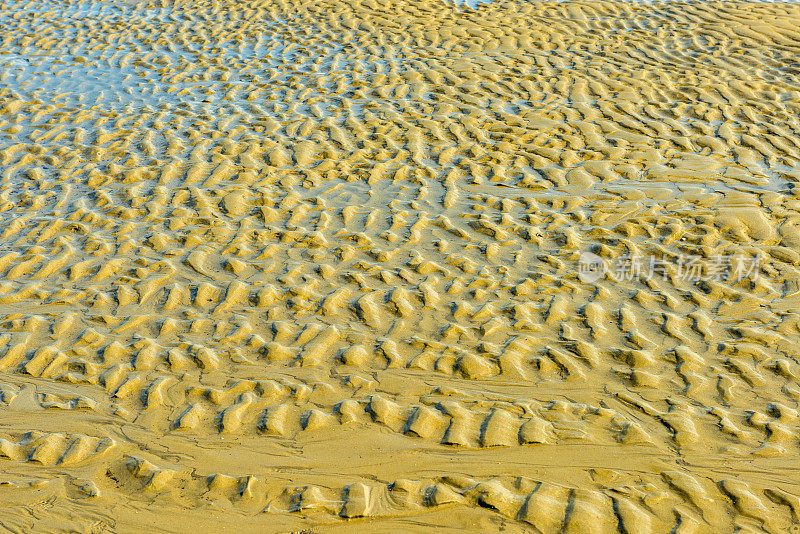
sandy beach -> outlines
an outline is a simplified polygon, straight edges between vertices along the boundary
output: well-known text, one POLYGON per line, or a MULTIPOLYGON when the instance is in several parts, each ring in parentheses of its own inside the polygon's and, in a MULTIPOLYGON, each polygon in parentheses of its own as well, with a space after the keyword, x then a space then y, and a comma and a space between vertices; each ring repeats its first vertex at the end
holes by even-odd
POLYGON ((595 1, 287 0, 0 1, 0 527, 10 532, 265 532, 752 533, 800 533, 800 3, 595 1))

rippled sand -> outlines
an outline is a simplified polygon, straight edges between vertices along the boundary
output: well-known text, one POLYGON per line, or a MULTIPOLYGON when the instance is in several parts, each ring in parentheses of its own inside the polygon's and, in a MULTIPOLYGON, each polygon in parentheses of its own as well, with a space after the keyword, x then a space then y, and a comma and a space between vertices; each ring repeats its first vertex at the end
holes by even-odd
POLYGON ((796 3, 499 1, 469 7, 438 1, 317 0, 306 2, 227 0, 5 2, 0 7, 0 524, 12 531, 341 532, 473 531, 607 533, 800 532, 800 270, 800 5, 796 3), (659 276, 625 276, 611 270, 627 257, 653 258, 667 267, 659 276), (710 276, 712 261, 734 256, 756 268, 734 276, 710 276), (676 266, 684 257, 702 264, 702 275, 690 278, 676 266), (609 269, 592 277, 579 269, 586 256, 609 269))

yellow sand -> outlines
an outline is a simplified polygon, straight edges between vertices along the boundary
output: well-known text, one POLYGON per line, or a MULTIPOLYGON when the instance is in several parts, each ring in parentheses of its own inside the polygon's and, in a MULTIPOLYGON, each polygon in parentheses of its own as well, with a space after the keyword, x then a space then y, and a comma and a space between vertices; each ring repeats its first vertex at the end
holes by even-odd
POLYGON ((800 528, 800 352, 800 3, 497 1, 473 9, 436 0, 347 0, 5 1, 0 7, 0 524, 13 531, 324 532, 558 532, 583 533, 798 532, 800 528), (761 258, 759 277, 691 282, 680 278, 580 280, 578 258, 588 250, 608 261, 631 255, 761 258))

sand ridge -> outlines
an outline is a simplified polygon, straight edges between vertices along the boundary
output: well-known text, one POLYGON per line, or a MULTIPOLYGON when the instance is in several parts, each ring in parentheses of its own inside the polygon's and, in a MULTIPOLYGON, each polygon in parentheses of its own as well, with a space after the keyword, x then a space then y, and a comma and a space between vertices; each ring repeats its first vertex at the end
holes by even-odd
POLYGON ((234 524, 246 531, 339 530, 579 532, 792 532, 800 527, 798 456, 800 242, 798 42, 800 4, 725 2, 491 2, 472 8, 435 1, 324 0, 312 2, 248 0, 0 3, 0 464, 0 514, 3 526, 15 531, 110 530, 217 530, 234 524), (681 257, 758 259, 758 275, 689 281, 672 266, 664 276, 627 279, 610 272, 589 283, 579 277, 579 259, 587 250, 608 263, 629 256, 655 257, 674 266, 681 257))

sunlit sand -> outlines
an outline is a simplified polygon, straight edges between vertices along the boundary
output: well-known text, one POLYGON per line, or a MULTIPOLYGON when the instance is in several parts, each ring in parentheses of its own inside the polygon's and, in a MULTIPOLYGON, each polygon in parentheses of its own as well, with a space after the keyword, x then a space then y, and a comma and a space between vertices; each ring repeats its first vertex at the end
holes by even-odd
POLYGON ((733 2, 432 1, 314 0, 48 1, 0 2, 0 524, 12 531, 327 532, 799 532, 800 280, 800 4, 733 2))

